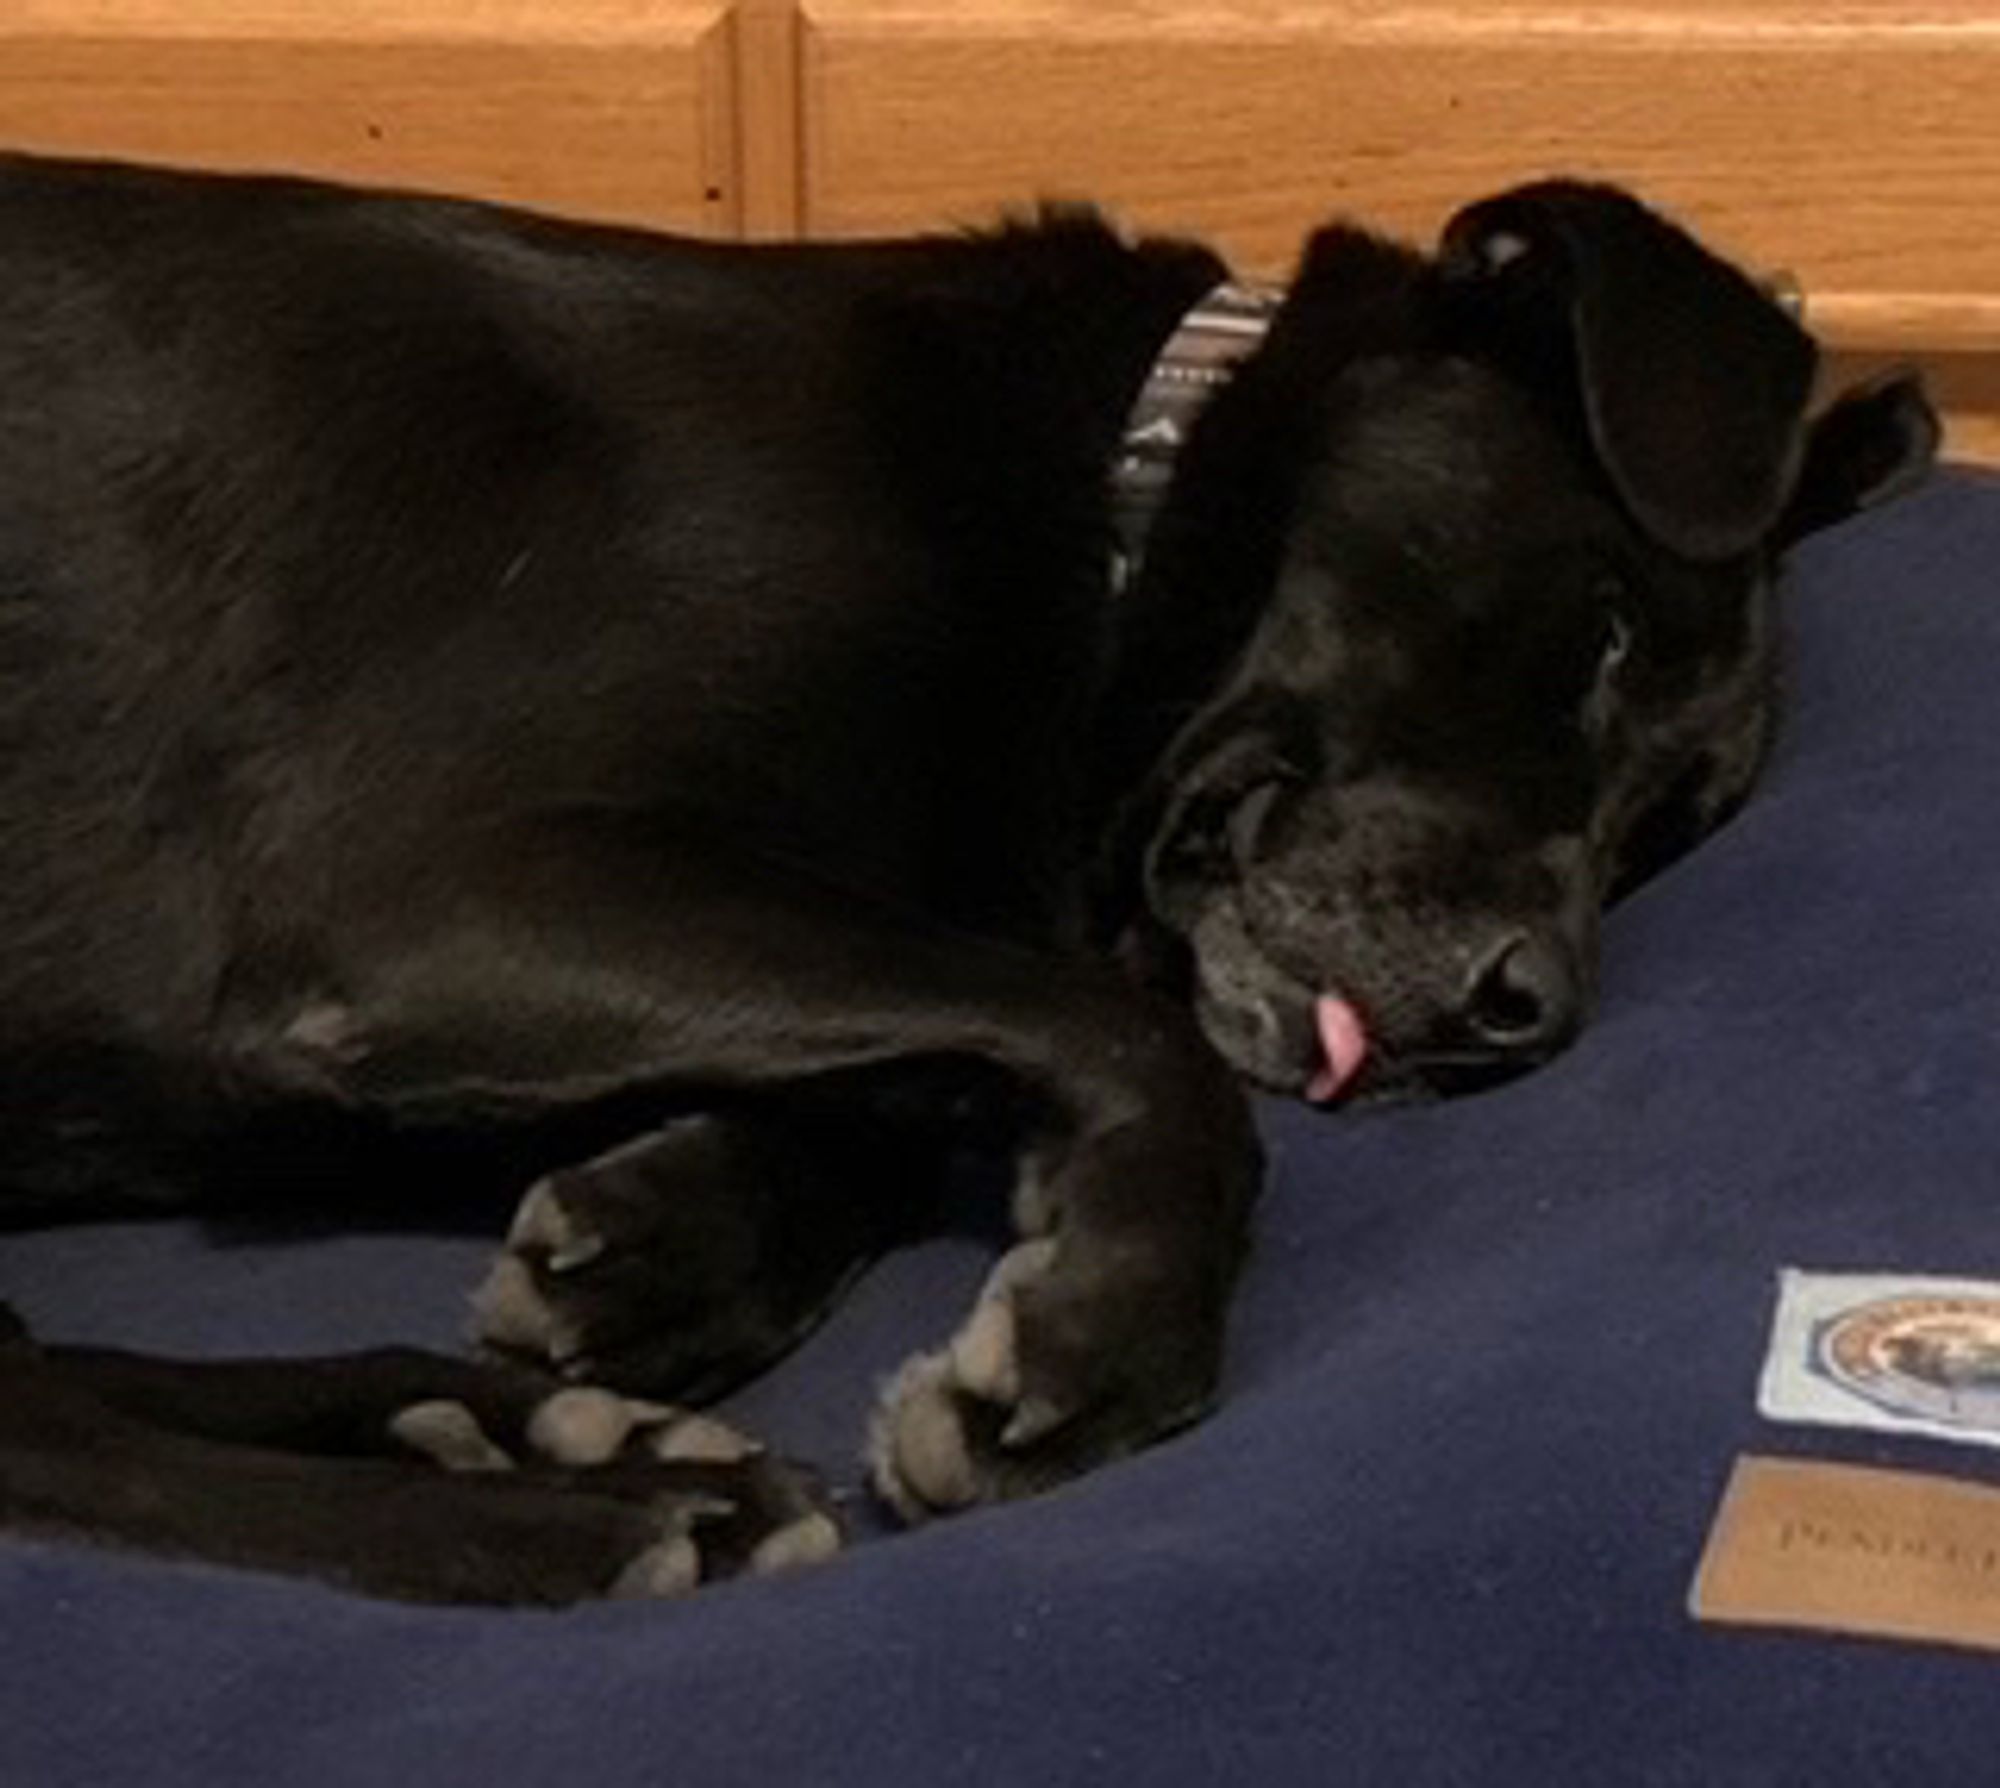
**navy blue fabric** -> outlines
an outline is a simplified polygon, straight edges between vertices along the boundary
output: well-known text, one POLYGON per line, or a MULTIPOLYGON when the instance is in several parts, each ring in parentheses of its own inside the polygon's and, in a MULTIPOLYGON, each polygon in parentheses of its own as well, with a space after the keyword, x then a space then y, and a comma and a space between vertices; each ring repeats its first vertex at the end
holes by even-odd
MULTIPOLYGON (((1684 1784, 1981 1781, 2000 1775, 2000 1665, 1937 1649, 1698 1628, 1683 1611, 1691 1573, 1730 1461, 1745 1448, 1898 1461, 1996 1480, 2000 1457, 1946 1445, 1771 1428, 1754 1415, 1754 1386, 1779 1266, 2000 1274, 2000 486, 1961 476, 1810 546, 1795 569, 1791 719, 1776 774, 1743 820, 1613 917, 1603 1015, 1579 1049, 1528 1083, 1454 1105, 1337 1119, 1272 1105, 1274 1176, 1236 1331, 1227 1408, 1199 1431, 1046 1500, 868 1544, 833 1569, 674 1603, 521 1615, 379 1606, 310 1585, 18 1542, 0 1546, 0 1784, 28 1785, 623 1784, 1684 1784)), ((6 1239, 0 1289, 50 1334, 210 1352, 450 1337, 484 1244, 403 1236, 248 1242, 163 1223, 6 1239)), ((981 1267, 969 1243, 938 1243, 887 1262, 828 1331, 739 1406, 769 1431, 836 1463, 850 1454, 875 1374, 951 1326, 981 1267)))

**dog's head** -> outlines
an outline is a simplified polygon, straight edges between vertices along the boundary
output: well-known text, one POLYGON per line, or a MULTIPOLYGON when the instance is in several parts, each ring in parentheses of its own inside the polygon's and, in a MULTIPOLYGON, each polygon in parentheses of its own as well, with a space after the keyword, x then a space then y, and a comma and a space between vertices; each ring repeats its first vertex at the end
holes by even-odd
POLYGON ((1809 424, 1813 343, 1754 282, 1621 192, 1547 182, 1469 208, 1428 258, 1341 227, 1315 238, 1266 345, 1219 398, 1188 451, 1187 499, 1162 518, 1166 581, 1154 593, 1172 661, 1229 632, 1226 681, 1179 705, 1179 728, 1157 763, 1134 857, 1155 961, 1179 964, 1211 1040, 1254 1082, 1310 1095, 1478 1084, 1545 1060, 1574 1036, 1593 998, 1600 907, 1715 828, 1746 797, 1771 737, 1775 683, 1774 562, 1797 537, 1903 488, 1934 456, 1938 426, 1912 378, 1851 391, 1809 424))

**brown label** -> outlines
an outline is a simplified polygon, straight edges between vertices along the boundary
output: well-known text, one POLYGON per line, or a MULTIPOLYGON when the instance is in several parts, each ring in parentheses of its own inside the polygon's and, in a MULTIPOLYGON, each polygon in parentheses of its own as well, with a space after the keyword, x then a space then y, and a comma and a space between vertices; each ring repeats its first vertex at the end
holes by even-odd
POLYGON ((1872 1468, 1748 1456, 1738 1459, 1708 1539, 1691 1598, 1692 1612, 1704 1621, 1769 1625, 1904 1638, 2000 1649, 2000 1489, 1954 1479, 1872 1468))

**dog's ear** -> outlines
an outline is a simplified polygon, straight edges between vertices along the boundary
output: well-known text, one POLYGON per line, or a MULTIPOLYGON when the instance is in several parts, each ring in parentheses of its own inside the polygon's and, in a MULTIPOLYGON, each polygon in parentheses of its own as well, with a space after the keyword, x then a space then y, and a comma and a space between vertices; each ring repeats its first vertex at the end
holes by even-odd
POLYGON ((1934 465, 1942 440, 1941 424, 1917 372, 1900 369, 1855 386, 1839 396, 1812 422, 1796 487, 1775 534, 1781 548, 1898 495, 1920 482, 1934 465))
POLYGON ((1688 235, 1616 188, 1552 180, 1518 188, 1459 212, 1445 230, 1438 264, 1455 336, 1573 397, 1602 466, 1632 517, 1660 543, 1693 560, 1721 559, 1746 551, 1768 535, 1784 511, 1796 477, 1817 352, 1809 336, 1744 273, 1707 252, 1688 235))

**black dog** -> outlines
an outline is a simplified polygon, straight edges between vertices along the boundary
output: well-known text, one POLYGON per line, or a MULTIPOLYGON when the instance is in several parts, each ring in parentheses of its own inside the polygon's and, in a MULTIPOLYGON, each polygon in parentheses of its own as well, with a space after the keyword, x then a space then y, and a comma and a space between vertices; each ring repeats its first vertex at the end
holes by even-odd
POLYGON ((1477 1082, 1546 1059, 1589 1007, 1600 903, 1711 828, 1749 789, 1771 726, 1774 557, 1798 535, 1902 486, 1931 457, 1936 425, 1911 381, 1851 393, 1808 430, 1811 343, 1755 285, 1617 191, 1552 182, 1469 209, 1431 258, 1339 226, 1314 237, 1283 302, 1193 424, 1127 586, 1114 596, 1111 468, 1148 371, 1226 269, 1197 245, 1123 241, 1092 214, 1056 214, 984 237, 747 250, 557 223, 465 204, 15 158, 0 169, 0 1176, 12 1212, 47 1216, 119 1200, 437 1204, 469 1187, 528 1193, 480 1305, 483 1339, 542 1369, 388 1353, 314 1363, 183 1364, 0 1346, 0 1520, 320 1574, 403 1596, 559 1600, 816 1555, 834 1542, 802 1483, 715 1423, 556 1380, 700 1400, 765 1364, 813 1322, 859 1266, 919 1220, 944 1157, 978 1146, 1018 1161, 1017 1245, 955 1341, 906 1368, 877 1418, 876 1482, 908 1514, 1028 1493, 1157 1439, 1207 1405, 1258 1164, 1240 1079, 1320 1098, 1477 1082))

